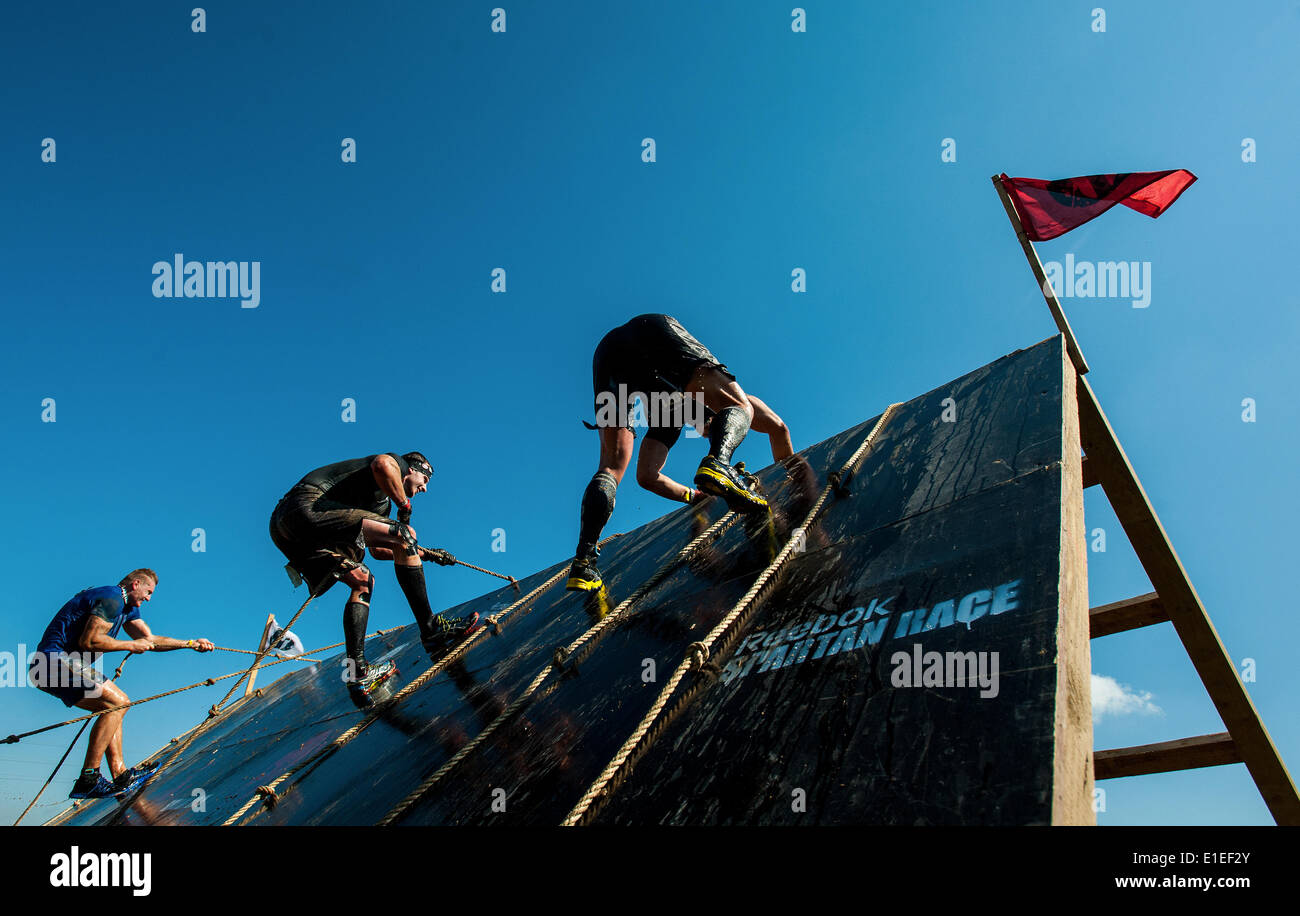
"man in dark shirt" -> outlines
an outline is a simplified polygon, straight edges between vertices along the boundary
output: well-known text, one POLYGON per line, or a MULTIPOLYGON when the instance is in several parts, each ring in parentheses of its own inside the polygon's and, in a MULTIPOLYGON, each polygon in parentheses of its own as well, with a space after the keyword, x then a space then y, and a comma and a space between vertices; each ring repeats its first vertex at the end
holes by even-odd
MULTIPOLYGON (((270 537, 289 561, 286 567, 295 583, 305 580, 314 595, 322 594, 336 581, 343 581, 351 589, 343 617, 347 656, 351 663, 348 689, 360 706, 370 705, 373 692, 395 669, 391 661, 371 667, 364 658, 364 639, 374 578, 363 562, 367 546, 375 560, 393 560, 396 577, 415 617, 424 646, 434 657, 448 644, 477 630, 477 614, 455 619, 431 612, 415 530, 409 525, 412 496, 425 491, 433 471, 427 459, 417 451, 402 455, 387 453, 325 465, 305 475, 278 503, 270 519, 270 537), (396 521, 388 518, 393 502, 398 508, 396 521)), ((423 554, 445 566, 456 562, 446 551, 426 550, 423 554)))
POLYGON ((722 497, 735 512, 767 511, 767 503, 730 464, 732 454, 751 428, 768 435, 774 460, 782 461, 794 453, 789 432, 782 420, 762 401, 742 391, 734 375, 672 317, 659 314, 641 315, 604 335, 593 356, 593 381, 600 446, 599 468, 585 490, 581 505, 579 541, 566 587, 570 590, 597 591, 603 586, 597 563, 599 536, 613 512, 616 490, 629 464, 635 441, 630 421, 632 395, 642 394, 649 427, 641 447, 636 475, 639 486, 669 499, 691 503, 708 494, 722 497), (669 452, 687 424, 707 430, 711 448, 698 467, 693 488, 677 483, 662 472, 669 452))
MULTIPOLYGON (((130 572, 118 585, 86 589, 73 597, 58 611, 46 629, 29 665, 29 678, 34 686, 62 700, 66 706, 98 711, 129 703, 127 695, 93 666, 103 651, 128 651, 134 653, 190 648, 202 653, 215 648, 207 639, 180 640, 153 634, 141 617, 140 606, 150 600, 159 578, 152 570, 143 568, 130 572), (126 640, 116 638, 123 629, 133 638, 126 640)), ((124 709, 99 716, 92 727, 81 773, 69 796, 74 798, 105 797, 123 792, 148 770, 125 766, 122 749, 124 709), (99 769, 106 752, 113 780, 106 780, 99 769)))

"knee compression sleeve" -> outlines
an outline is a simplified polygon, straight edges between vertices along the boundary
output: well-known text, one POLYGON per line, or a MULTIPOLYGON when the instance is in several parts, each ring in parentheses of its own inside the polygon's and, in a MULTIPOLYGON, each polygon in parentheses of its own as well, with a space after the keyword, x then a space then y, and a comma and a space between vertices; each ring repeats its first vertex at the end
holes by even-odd
POLYGON ((582 556, 594 549, 600 537, 602 531, 612 515, 614 509, 617 483, 614 477, 606 471, 600 471, 592 478, 583 494, 580 518, 580 534, 577 555, 582 556))
POLYGON ((411 566, 396 565, 395 570, 397 581, 404 594, 419 627, 422 637, 429 634, 433 615, 427 595, 427 589, 422 565, 418 564, 411 566))
POLYGON ((389 534, 400 543, 393 547, 394 552, 402 551, 408 556, 414 556, 417 552, 417 545, 415 540, 411 535, 410 528, 405 523, 398 521, 391 521, 389 528, 389 534))
POLYGON ((745 410, 739 407, 728 407, 718 412, 712 420, 710 430, 710 455, 726 463, 730 463, 734 451, 744 439, 750 428, 750 419, 745 410))

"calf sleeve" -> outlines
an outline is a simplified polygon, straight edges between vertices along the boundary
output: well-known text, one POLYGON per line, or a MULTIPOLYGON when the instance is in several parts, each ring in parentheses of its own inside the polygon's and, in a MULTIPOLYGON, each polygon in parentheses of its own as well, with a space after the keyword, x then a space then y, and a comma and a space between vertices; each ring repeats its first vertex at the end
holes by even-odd
POLYGON ((718 412, 712 420, 710 430, 710 455, 726 463, 730 464, 733 453, 746 436, 750 428, 750 419, 745 410, 739 407, 728 407, 718 412))
POLYGON ((423 565, 417 564, 412 566, 396 565, 395 570, 398 583, 413 613, 422 637, 430 635, 433 615, 428 597, 423 565))
POLYGON ((350 601, 344 606, 343 623, 347 656, 355 662, 355 676, 359 678, 364 675, 367 666, 364 657, 365 632, 368 621, 369 605, 358 601, 350 601))
POLYGON ((611 474, 605 471, 601 471, 594 475, 583 494, 580 516, 580 534, 576 556, 586 556, 594 550, 604 527, 614 511, 617 482, 611 474))

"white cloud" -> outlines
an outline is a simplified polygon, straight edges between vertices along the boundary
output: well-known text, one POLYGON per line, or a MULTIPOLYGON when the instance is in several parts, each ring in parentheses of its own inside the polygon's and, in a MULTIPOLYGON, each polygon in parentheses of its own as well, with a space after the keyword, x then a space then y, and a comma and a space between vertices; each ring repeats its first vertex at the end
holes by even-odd
POLYGON ((1139 692, 1126 685, 1122 685, 1110 677, 1092 674, 1091 681, 1092 712, 1094 724, 1107 716, 1113 716, 1133 714, 1152 715, 1163 715, 1163 710, 1152 702, 1152 694, 1148 692, 1139 692))

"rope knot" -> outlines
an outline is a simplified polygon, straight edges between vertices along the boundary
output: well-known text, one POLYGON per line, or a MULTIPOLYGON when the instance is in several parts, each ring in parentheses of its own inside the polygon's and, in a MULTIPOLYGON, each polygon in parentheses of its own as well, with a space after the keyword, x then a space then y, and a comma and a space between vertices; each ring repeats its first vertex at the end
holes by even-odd
POLYGON ((210 677, 203 683, 207 686, 215 685, 216 681, 215 679, 210 677))
POLYGON ((209 719, 218 715, 220 711, 217 705, 213 704, 209 709, 208 714, 209 719))
POLYGON ((256 791, 257 795, 263 797, 268 808, 273 810, 280 798, 275 789, 267 785, 257 787, 256 791))
POLYGON ((499 614, 487 618, 486 627, 494 636, 499 636, 502 630, 499 614))
POLYGON ((709 652, 707 647, 701 642, 694 642, 687 649, 690 659, 692 671, 698 671, 702 669, 708 661, 709 657, 709 652))

